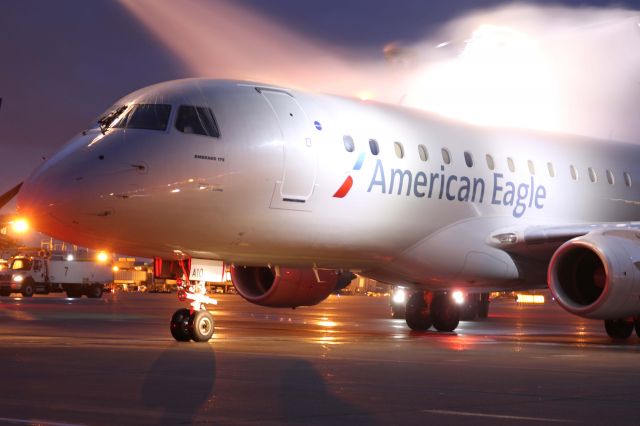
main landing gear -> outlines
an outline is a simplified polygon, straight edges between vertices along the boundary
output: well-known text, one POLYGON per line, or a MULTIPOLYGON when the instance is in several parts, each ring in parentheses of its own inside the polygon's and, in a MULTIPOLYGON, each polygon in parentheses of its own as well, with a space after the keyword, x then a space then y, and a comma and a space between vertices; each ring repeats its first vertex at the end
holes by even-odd
POLYGON ((635 327, 636 333, 640 338, 640 318, 629 318, 613 320, 605 320, 604 323, 605 329, 609 337, 613 339, 619 340, 623 340, 629 338, 635 327))
POLYGON ((196 342, 206 342, 213 336, 214 330, 214 321, 212 316, 203 305, 208 304, 217 305, 217 300, 211 298, 206 295, 206 289, 205 282, 201 281, 193 284, 186 280, 184 283, 179 283, 178 299, 181 301, 191 300, 190 309, 183 308, 176 311, 172 316, 170 326, 171 333, 175 340, 184 342, 192 340, 196 342))
POLYGON ((459 309, 452 297, 446 293, 439 293, 423 292, 419 291, 411 295, 406 306, 406 320, 407 324, 412 330, 421 331, 425 331, 432 326, 438 331, 446 332, 450 332, 456 329, 459 323, 460 317, 459 309))

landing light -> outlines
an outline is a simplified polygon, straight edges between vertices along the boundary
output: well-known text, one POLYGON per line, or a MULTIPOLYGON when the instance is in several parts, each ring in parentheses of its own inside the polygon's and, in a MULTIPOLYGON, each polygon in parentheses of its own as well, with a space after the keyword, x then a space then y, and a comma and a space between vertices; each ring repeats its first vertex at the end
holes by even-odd
POLYGON ((455 303, 459 305, 462 305, 465 301, 465 297, 463 292, 461 291, 455 291, 452 293, 452 297, 455 303))
POLYGON ((398 289, 397 288, 393 294, 393 300, 394 304, 401 304, 405 303, 406 299, 406 290, 401 288, 398 289))
POLYGON ((66 257, 67 262, 68 261, 72 261, 74 260, 74 256, 72 254, 68 254, 66 257))

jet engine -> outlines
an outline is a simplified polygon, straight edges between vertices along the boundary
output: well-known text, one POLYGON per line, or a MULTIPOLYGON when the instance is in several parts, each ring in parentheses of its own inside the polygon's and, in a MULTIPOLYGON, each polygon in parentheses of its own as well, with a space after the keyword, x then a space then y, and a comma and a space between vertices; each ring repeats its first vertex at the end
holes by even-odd
POLYGON ((284 267, 263 267, 231 266, 231 279, 238 293, 249 302, 262 306, 277 307, 291 307, 316 305, 325 299, 334 291, 348 284, 355 276, 349 272, 343 273, 333 270, 288 268, 284 267))
POLYGON ((619 319, 637 316, 640 314, 640 232, 632 230, 605 230, 592 232, 586 235, 572 239, 558 248, 551 260, 548 271, 548 285, 555 298, 563 308, 573 314, 588 318, 599 319, 619 319))

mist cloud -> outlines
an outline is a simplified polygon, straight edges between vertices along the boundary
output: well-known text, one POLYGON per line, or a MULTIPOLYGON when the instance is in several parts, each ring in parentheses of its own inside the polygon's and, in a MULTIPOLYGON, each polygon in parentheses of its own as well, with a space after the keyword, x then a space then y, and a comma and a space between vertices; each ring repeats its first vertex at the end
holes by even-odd
POLYGON ((618 8, 577 8, 515 4, 472 12, 445 23, 429 38, 413 45, 392 48, 385 57, 381 48, 379 57, 365 59, 358 53, 310 39, 231 2, 208 3, 197 1, 187 3, 144 0, 123 2, 126 8, 198 76, 245 79, 351 96, 362 94, 382 101, 420 108, 467 121, 490 125, 523 127, 579 134, 617 140, 636 141, 640 133, 640 121, 635 118, 640 102, 640 12, 618 8))

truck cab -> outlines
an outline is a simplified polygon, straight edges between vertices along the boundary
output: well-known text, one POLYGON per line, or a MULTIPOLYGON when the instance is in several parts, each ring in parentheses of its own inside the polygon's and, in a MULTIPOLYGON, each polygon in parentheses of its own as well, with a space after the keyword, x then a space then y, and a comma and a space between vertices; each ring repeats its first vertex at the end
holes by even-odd
POLYGON ((0 274, 0 296, 8 296, 12 293, 20 293, 25 297, 31 297, 35 293, 49 293, 47 282, 46 263, 43 259, 23 256, 18 256, 13 258, 9 261, 7 269, 4 269, 0 274))

